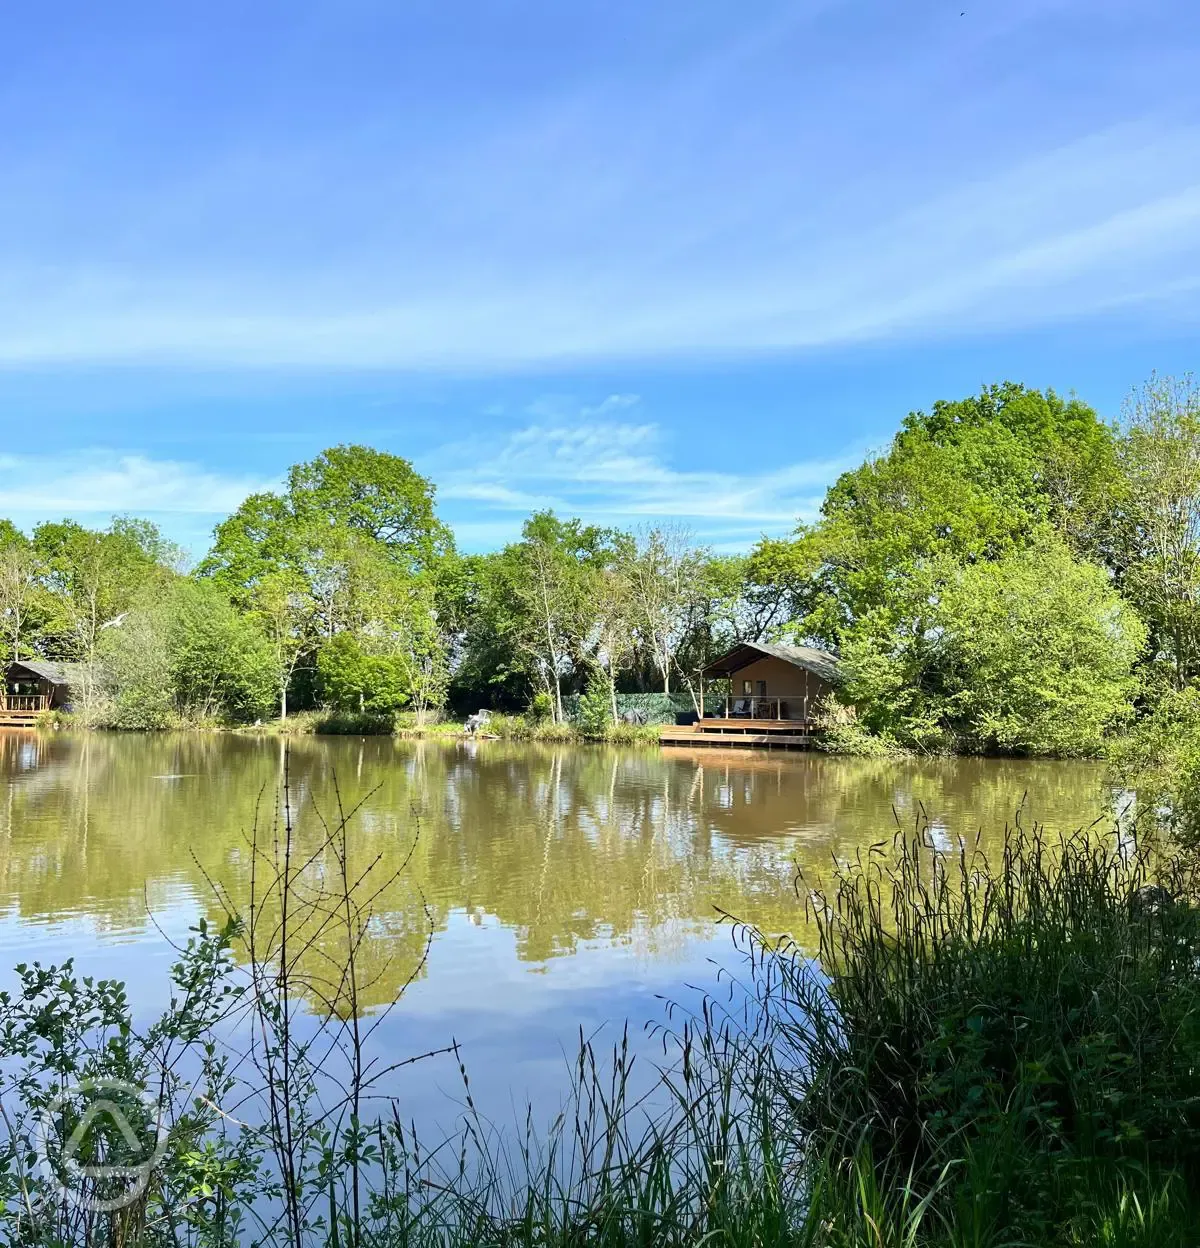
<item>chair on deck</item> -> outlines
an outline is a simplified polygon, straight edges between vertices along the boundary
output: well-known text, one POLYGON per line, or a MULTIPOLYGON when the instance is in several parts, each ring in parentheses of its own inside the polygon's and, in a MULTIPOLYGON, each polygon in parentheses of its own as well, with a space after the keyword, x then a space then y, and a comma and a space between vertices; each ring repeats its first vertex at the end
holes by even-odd
POLYGON ((738 699, 733 702, 730 716, 734 718, 752 718, 749 699, 738 699))

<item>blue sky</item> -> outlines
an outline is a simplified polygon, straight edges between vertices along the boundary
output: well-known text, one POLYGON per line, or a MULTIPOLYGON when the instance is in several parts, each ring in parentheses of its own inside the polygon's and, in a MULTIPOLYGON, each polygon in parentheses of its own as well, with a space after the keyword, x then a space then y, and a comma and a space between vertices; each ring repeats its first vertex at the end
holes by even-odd
POLYGON ((180 0, 152 3, 17 0, 5 9, 0 97, 0 511, 26 524, 67 514, 95 523, 116 510, 148 515, 198 553, 216 519, 295 462, 339 441, 362 441, 406 456, 438 483, 442 512, 472 550, 502 543, 538 505, 629 525, 678 518, 713 545, 736 550, 813 512, 828 481, 886 439, 907 411, 1005 377, 1077 392, 1114 417, 1125 392, 1151 370, 1183 372, 1194 363, 1200 304, 1200 12, 1193 0, 755 0, 603 0, 180 0))

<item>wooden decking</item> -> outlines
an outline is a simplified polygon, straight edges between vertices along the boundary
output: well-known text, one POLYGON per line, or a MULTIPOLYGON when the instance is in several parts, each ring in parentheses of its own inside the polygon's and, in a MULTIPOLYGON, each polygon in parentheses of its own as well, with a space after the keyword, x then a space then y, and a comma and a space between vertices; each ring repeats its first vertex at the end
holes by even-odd
POLYGON ((14 694, 0 691, 0 728, 17 728, 26 729, 35 727, 39 715, 49 707, 50 699, 44 695, 14 694))
POLYGON ((685 727, 664 727, 661 732, 660 740, 663 745, 698 746, 721 746, 807 748, 813 744, 814 738, 811 724, 805 721, 780 719, 755 719, 739 718, 709 718, 685 727))

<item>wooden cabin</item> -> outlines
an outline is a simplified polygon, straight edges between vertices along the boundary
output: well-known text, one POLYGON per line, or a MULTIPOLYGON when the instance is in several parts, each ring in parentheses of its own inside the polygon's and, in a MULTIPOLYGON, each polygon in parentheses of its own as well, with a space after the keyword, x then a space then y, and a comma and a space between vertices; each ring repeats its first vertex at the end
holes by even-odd
POLYGON ((38 715, 47 710, 68 708, 70 703, 71 671, 67 665, 39 659, 28 659, 9 663, 5 671, 4 687, 0 692, 0 727, 28 727, 34 724, 38 715))
POLYGON ((664 743, 696 745, 808 745, 812 742, 813 720, 820 702, 834 690, 840 679, 837 657, 816 648, 760 642, 743 642, 708 665, 702 674, 705 682, 720 681, 725 691, 718 700, 701 698, 701 713, 696 723, 663 731, 664 743))

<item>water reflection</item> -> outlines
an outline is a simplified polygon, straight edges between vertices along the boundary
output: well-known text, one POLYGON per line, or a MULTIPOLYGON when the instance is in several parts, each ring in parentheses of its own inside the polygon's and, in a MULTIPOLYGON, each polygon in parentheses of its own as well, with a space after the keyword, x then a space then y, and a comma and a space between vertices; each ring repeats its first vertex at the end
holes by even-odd
MULTIPOLYGON (((626 946, 650 962, 679 957, 687 944, 710 934, 717 906, 775 932, 792 931, 801 919, 790 888, 797 865, 810 876, 880 839, 923 807, 947 850, 962 836, 997 838, 1019 805, 1053 827, 1075 827, 1101 813, 1100 769, 1094 765, 981 760, 891 761, 830 759, 819 755, 547 748, 490 743, 419 743, 378 739, 298 739, 291 743, 289 765, 299 844, 308 851, 320 843, 320 819, 334 820, 338 803, 357 810, 350 838, 354 868, 378 856, 398 862, 416 837, 411 866, 380 896, 367 951, 377 1001, 389 1000, 417 965, 428 932, 425 905, 439 936, 453 924, 511 931, 514 958, 532 968, 587 946, 626 946)), ((100 936, 153 937, 147 915, 199 906, 216 912, 203 873, 213 874, 237 900, 249 893, 250 831, 271 837, 286 751, 279 738, 223 736, 22 735, 0 734, 0 771, 6 782, 0 826, 0 895, 19 930, 86 916, 100 936)))

